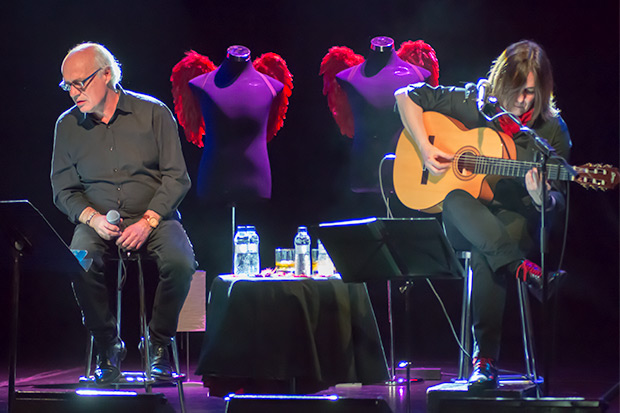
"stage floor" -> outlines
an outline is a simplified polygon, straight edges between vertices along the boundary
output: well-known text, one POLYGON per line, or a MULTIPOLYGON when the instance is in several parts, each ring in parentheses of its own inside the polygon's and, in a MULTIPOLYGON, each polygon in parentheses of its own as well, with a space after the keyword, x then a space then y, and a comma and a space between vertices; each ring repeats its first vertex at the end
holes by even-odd
MULTIPOLYGON (((610 366, 609 371, 594 372, 591 370, 565 366, 553 372, 550 397, 582 397, 588 400, 597 400, 617 383, 617 366, 610 366)), ((83 372, 83 366, 69 366, 63 369, 29 366, 27 362, 21 362, 17 370, 17 381, 16 386, 18 391, 57 392, 71 392, 79 387, 78 378, 83 372)), ((385 400, 393 413, 406 413, 406 385, 388 385, 379 383, 374 385, 365 385, 345 384, 332 387, 316 393, 323 395, 338 395, 342 397, 372 399, 381 398, 385 400)), ((224 413, 227 403, 223 398, 210 396, 209 389, 204 387, 200 377, 190 374, 189 379, 184 385, 187 412, 224 413)), ((442 362, 418 362, 417 366, 441 370, 440 380, 422 380, 411 384, 410 412, 427 412, 427 388, 442 383, 449 382, 457 376, 456 364, 442 362)), ((177 389, 173 386, 156 386, 154 392, 163 394, 173 411, 180 411, 177 389)), ((8 379, 8 367, 0 373, 0 413, 7 412, 8 379)), ((611 401, 608 412, 620 412, 618 396, 611 401)), ((125 365, 124 368, 135 369, 137 366, 125 365)), ((134 388, 140 393, 145 391, 141 388, 134 388)), ((190 366, 192 372, 195 366, 190 366)))

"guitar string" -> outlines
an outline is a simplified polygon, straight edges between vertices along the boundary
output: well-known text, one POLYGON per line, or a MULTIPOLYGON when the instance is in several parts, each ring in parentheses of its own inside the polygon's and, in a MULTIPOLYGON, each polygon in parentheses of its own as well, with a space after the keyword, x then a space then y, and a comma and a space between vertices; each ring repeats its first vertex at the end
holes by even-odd
MULTIPOLYGON (((462 166, 466 169, 477 173, 486 172, 495 172, 501 175, 508 175, 525 176, 526 172, 535 167, 540 167, 540 163, 499 158, 486 157, 472 154, 463 154, 452 161, 458 166, 462 166)), ((559 176, 560 179, 570 177, 567 171, 558 165, 548 165, 547 176, 559 176)))
MULTIPOLYGON (((457 168, 461 167, 476 174, 500 175, 520 177, 524 177, 528 171, 534 167, 541 167, 540 163, 482 156, 469 153, 465 153, 455 158, 452 162, 457 168)), ((600 165, 592 165, 593 171, 580 167, 572 167, 579 173, 579 178, 574 177, 565 166, 550 163, 547 167, 547 178, 552 180, 575 181, 586 187, 594 186, 599 187, 604 186, 605 180, 596 176, 599 168, 604 168, 600 165)))

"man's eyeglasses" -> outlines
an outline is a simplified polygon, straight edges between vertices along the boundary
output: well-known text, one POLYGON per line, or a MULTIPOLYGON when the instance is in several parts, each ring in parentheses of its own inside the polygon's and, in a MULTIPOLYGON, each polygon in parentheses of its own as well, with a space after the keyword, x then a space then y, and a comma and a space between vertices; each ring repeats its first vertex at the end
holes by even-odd
POLYGON ((78 91, 83 92, 89 85, 93 77, 103 68, 99 68, 94 72, 90 75, 81 81, 67 82, 63 80, 59 83, 59 87, 65 91, 69 92, 71 89, 71 87, 75 87, 78 91))

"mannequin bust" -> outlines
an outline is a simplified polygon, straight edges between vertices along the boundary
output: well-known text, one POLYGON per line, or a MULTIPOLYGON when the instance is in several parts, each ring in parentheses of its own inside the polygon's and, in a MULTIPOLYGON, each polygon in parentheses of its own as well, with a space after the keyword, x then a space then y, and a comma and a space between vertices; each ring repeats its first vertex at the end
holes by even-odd
POLYGON ((336 75, 337 82, 347 95, 354 118, 354 131, 351 159, 351 187, 354 192, 379 192, 378 168, 381 160, 386 153, 393 153, 403 124, 394 109, 395 100, 393 94, 397 89, 406 85, 423 81, 431 75, 429 71, 400 59, 394 49, 394 41, 389 37, 381 36, 371 39, 370 53, 363 63, 342 71, 336 75))
POLYGON ((227 51, 227 57, 216 70, 195 77, 189 83, 190 88, 199 101, 205 125, 204 147, 197 178, 197 193, 200 199, 209 202, 231 203, 256 201, 271 198, 271 172, 267 150, 267 124, 273 101, 283 88, 282 83, 255 70, 250 59, 250 50, 243 46, 230 46, 227 51))

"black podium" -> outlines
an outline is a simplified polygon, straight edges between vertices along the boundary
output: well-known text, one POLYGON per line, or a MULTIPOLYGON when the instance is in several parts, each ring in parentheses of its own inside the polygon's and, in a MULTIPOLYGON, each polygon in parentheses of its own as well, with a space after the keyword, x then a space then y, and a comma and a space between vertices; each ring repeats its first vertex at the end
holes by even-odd
POLYGON ((51 276, 62 276, 68 279, 84 273, 79 261, 41 213, 27 200, 0 201, 0 265, 7 265, 12 267, 11 306, 12 312, 10 332, 9 375, 8 397, 9 403, 9 412, 12 412, 15 406, 16 395, 15 388, 19 310, 19 298, 20 278, 22 273, 43 272, 51 276))

